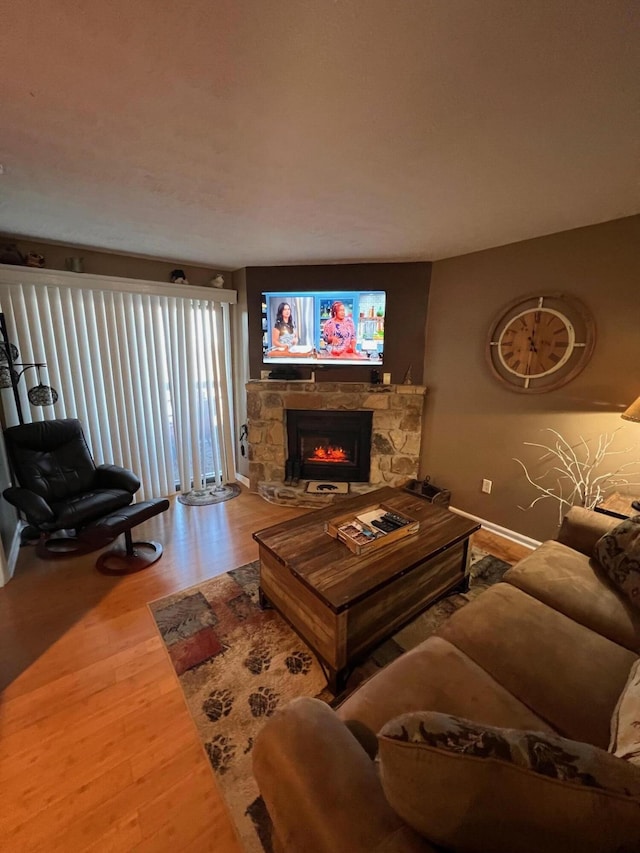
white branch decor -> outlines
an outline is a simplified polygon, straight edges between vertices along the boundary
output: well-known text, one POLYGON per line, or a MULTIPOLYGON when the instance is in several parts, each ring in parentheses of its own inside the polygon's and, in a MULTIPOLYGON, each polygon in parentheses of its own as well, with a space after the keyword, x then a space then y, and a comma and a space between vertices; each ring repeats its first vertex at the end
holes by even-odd
POLYGON ((596 439, 585 440, 581 435, 575 446, 554 429, 545 428, 554 437, 551 444, 524 442, 525 446, 540 448, 545 451, 538 459, 539 463, 549 461, 549 467, 539 476, 533 477, 522 459, 513 458, 522 468, 527 480, 540 494, 526 507, 518 507, 524 510, 530 509, 541 500, 550 498, 558 502, 559 525, 565 511, 575 504, 592 510, 605 498, 608 493, 621 486, 640 486, 640 470, 637 462, 626 462, 610 470, 601 471, 606 466, 611 465, 611 457, 630 454, 634 447, 617 450, 611 449, 618 430, 610 434, 602 434, 596 439), (632 482, 628 476, 636 477, 639 482, 632 482))

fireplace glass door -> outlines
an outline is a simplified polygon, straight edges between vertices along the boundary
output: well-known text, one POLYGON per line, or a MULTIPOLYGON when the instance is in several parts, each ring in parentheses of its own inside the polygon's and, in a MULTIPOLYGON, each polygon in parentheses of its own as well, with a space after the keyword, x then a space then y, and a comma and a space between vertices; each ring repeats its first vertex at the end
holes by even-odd
POLYGON ((341 482, 368 482, 370 477, 370 463, 372 411, 341 411, 287 410, 287 425, 288 453, 290 457, 297 457, 300 462, 302 478, 312 480, 331 480, 341 482))

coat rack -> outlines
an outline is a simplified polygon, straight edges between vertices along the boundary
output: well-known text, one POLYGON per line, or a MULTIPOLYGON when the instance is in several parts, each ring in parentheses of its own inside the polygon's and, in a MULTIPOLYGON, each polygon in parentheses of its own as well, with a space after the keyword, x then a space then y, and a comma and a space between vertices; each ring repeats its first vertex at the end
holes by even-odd
POLYGON ((0 389, 12 388, 19 424, 25 424, 18 388, 19 382, 24 373, 32 368, 36 369, 39 383, 27 391, 31 405, 43 407, 53 405, 58 399, 58 394, 55 389, 42 383, 40 371, 47 364, 43 362, 36 363, 18 362, 19 352, 16 346, 9 341, 4 314, 0 312, 0 389))

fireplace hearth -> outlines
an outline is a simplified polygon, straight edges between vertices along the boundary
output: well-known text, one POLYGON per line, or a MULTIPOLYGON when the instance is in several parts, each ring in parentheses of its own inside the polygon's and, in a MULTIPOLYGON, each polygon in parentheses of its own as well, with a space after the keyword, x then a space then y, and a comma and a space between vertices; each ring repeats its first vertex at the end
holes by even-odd
POLYGON ((288 455, 299 460, 302 479, 325 479, 340 482, 368 482, 370 477, 372 411, 325 411, 288 409, 285 414, 287 429, 288 455))

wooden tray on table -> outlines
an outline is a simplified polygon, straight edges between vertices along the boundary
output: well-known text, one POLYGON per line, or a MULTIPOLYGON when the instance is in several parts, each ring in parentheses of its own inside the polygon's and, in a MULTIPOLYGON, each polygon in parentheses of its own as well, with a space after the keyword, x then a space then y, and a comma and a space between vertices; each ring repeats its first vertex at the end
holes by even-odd
POLYGON ((342 542, 355 554, 367 553, 383 547, 418 532, 420 525, 419 521, 395 510, 385 503, 375 503, 356 513, 352 511, 335 517, 325 523, 325 532, 333 538, 342 542), (385 532, 372 525, 369 519, 374 516, 378 517, 388 512, 401 518, 406 522, 403 526, 389 532, 385 532))

